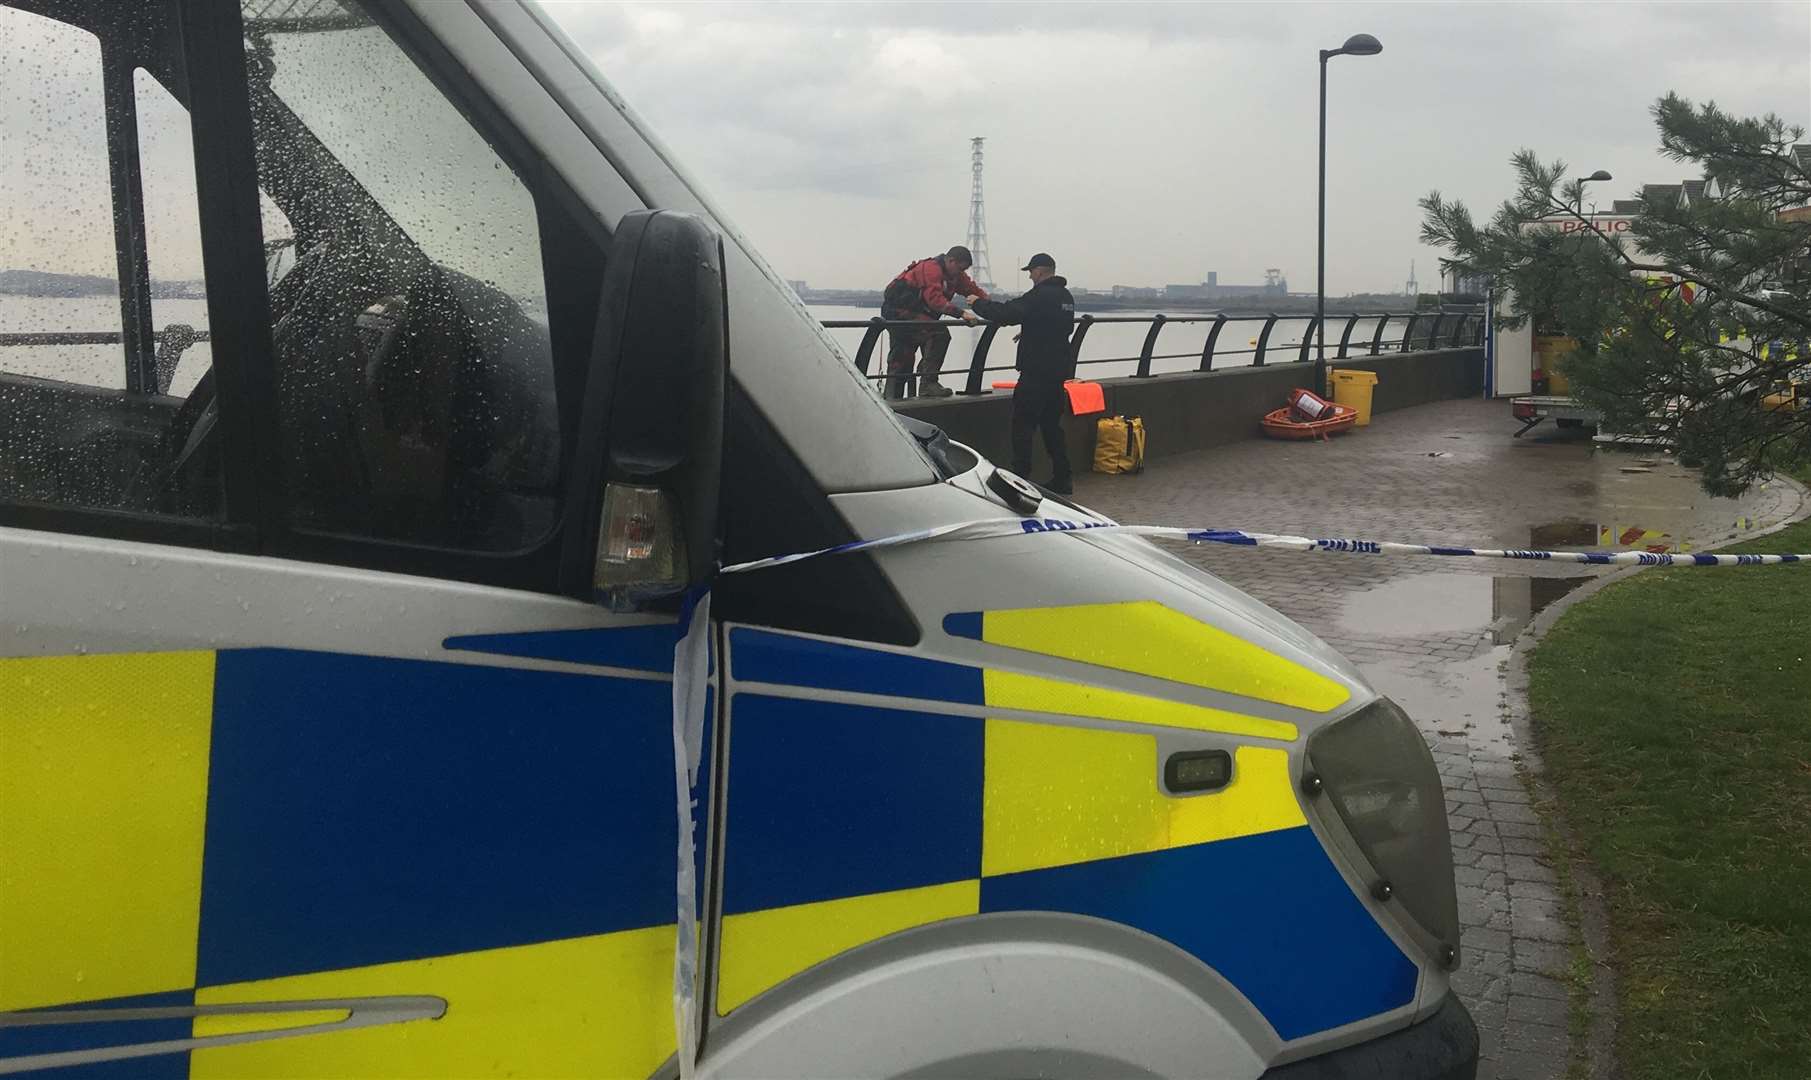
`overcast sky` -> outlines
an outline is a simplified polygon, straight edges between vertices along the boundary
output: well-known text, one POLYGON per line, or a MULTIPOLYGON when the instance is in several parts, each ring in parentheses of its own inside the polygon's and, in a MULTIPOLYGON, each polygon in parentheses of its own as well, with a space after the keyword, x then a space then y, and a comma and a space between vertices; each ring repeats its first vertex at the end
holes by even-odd
POLYGON ((996 279, 1007 283, 1032 251, 1050 250, 1074 285, 1197 283, 1212 269, 1222 284, 1259 282, 1266 267, 1282 268, 1293 292, 1314 290, 1317 52, 1362 31, 1380 38, 1383 54, 1332 60, 1329 96, 1328 292, 1401 290, 1413 258, 1425 290, 1436 282, 1435 252, 1418 244, 1416 199, 1435 187, 1484 211, 1508 194, 1508 156, 1521 146, 1617 177, 1592 191, 1600 203, 1689 173, 1658 155, 1649 106, 1669 89, 1743 113, 1777 112, 1793 123, 1811 122, 1811 3, 1390 4, 874 3, 615 3, 571 0, 549 4, 563 26, 784 275, 818 285, 878 288, 908 261, 965 240, 970 182, 968 137, 985 135, 987 224, 996 279))

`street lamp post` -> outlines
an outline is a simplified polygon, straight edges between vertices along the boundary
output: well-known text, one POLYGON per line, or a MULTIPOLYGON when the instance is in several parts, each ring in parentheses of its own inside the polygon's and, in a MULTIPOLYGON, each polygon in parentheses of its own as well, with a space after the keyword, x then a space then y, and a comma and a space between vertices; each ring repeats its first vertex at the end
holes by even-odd
POLYGON ((1382 52, 1380 41, 1368 34, 1354 34, 1339 49, 1320 51, 1319 188, 1316 322, 1314 328, 1316 339, 1315 381, 1317 392, 1324 396, 1328 393, 1324 347, 1324 330, 1326 187, 1326 111, 1327 63, 1331 57, 1341 55, 1370 56, 1382 52))
POLYGON ((1609 181, 1613 179, 1612 175, 1604 170, 1600 169, 1595 171, 1589 176, 1576 178, 1579 193, 1576 210, 1579 215, 1583 216, 1584 185, 1589 182, 1609 181))

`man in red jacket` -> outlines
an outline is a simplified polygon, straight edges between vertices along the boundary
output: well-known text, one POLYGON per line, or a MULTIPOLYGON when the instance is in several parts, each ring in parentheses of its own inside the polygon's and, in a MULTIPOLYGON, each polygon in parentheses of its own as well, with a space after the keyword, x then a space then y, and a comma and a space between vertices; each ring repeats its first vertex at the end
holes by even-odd
POLYGON ((951 297, 961 295, 984 300, 988 294, 968 276, 967 271, 974 263, 968 248, 958 244, 943 255, 916 260, 890 282, 883 295, 881 315, 888 320, 920 320, 933 324, 923 328, 891 328, 887 361, 887 398, 904 398, 912 374, 914 354, 922 347, 923 355, 918 368, 920 397, 947 397, 952 393, 937 380, 951 339, 947 330, 937 323, 940 315, 958 316, 971 324, 977 320, 973 312, 953 305, 951 297))

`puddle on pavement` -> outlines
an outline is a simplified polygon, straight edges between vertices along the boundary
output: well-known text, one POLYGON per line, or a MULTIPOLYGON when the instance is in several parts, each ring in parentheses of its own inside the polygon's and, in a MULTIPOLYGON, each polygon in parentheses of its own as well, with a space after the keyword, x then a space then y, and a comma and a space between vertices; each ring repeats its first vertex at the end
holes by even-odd
POLYGON ((1346 630, 1395 639, 1474 635, 1491 644, 1469 658, 1440 662, 1434 652, 1360 665, 1374 686, 1406 709, 1430 737, 1464 738, 1474 751, 1508 760, 1516 754, 1513 735, 1504 714, 1500 666, 1510 652, 1507 646, 1537 614, 1593 577, 1492 576, 1460 573, 1425 573, 1393 579, 1369 590, 1347 594, 1339 621, 1346 630))
POLYGON ((1593 501, 1598 524, 1607 532, 1596 540, 1596 546, 1661 550, 1693 550, 1740 533, 1760 508, 1768 504, 1765 484, 1738 498, 1713 497, 1702 491, 1699 475, 1669 456, 1613 451, 1594 454, 1591 465, 1598 492, 1593 501))
POLYGON ((1537 549, 1548 549, 1566 547, 1593 547, 1598 541, 1598 526, 1592 523, 1567 521, 1535 526, 1530 529, 1530 547, 1537 549))
MULTIPOLYGON (((1505 712, 1501 666, 1511 653, 1508 644, 1541 612, 1596 575, 1560 577, 1429 571, 1409 574, 1344 593, 1336 620, 1344 634, 1397 640, 1399 647, 1372 652, 1375 659, 1359 665, 1374 686, 1403 706, 1431 738, 1464 739, 1474 754, 1512 759, 1517 749, 1505 712), (1446 648, 1444 637, 1460 648, 1446 648)), ((1501 526, 1463 541, 1483 546, 1565 550, 1628 549, 1697 550, 1762 524, 1779 501, 1761 486, 1740 499, 1711 498, 1702 491, 1698 476, 1669 457, 1649 452, 1600 452, 1589 447, 1589 432, 1569 431, 1552 440, 1519 439, 1513 448, 1531 452, 1520 460, 1550 480, 1536 501, 1505 506, 1501 526), (1528 518, 1517 518, 1516 509, 1533 509, 1528 518)), ((1546 571, 1560 570, 1559 564, 1540 564, 1546 571)))
MULTIPOLYGON (((1711 497, 1702 490, 1698 473, 1681 465, 1675 457, 1647 451, 1570 446, 1563 440, 1544 444, 1548 463, 1528 466, 1551 472, 1550 506, 1552 515, 1569 519, 1558 524, 1534 526, 1526 546, 1538 548, 1634 548, 1650 550, 1697 550, 1747 531, 1773 501, 1762 484, 1740 498, 1711 497), (1588 536, 1582 521, 1592 523, 1598 532, 1588 536)), ((1505 546, 1523 546, 1513 530, 1495 538, 1505 546)))
POLYGON ((1431 672, 1400 663, 1366 664, 1362 669, 1374 688, 1400 705, 1430 738, 1463 738, 1475 752, 1507 761, 1516 756, 1513 732, 1504 715, 1504 696, 1498 669, 1509 650, 1498 646, 1466 661, 1445 665, 1431 672))
MULTIPOLYGON (((1566 577, 1489 576, 1476 574, 1438 572, 1398 577, 1370 589, 1345 595, 1339 622, 1345 631, 1389 638, 1414 638, 1488 631, 1494 644, 1506 644, 1544 608, 1592 578, 1588 576, 1566 577)), ((1594 534, 1595 526, 1582 527, 1594 534)))

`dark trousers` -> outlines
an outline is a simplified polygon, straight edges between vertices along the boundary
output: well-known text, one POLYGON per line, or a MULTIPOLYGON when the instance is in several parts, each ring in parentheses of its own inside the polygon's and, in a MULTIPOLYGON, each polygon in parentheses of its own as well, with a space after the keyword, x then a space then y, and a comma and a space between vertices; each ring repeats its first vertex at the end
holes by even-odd
POLYGON ((895 328, 889 330, 890 344, 886 362, 888 375, 885 396, 889 398, 905 398, 913 370, 914 354, 922 348, 923 357, 918 369, 922 385, 936 382, 952 339, 948 331, 939 325, 927 323, 925 329, 911 328, 907 329, 895 328))
POLYGON ((1014 392, 1010 433, 1012 457, 1011 471, 1031 480, 1033 429, 1042 433, 1043 443, 1053 463, 1053 479, 1060 482, 1071 479, 1071 471, 1060 421, 1063 414, 1067 396, 1062 382, 1021 376, 1014 392))

